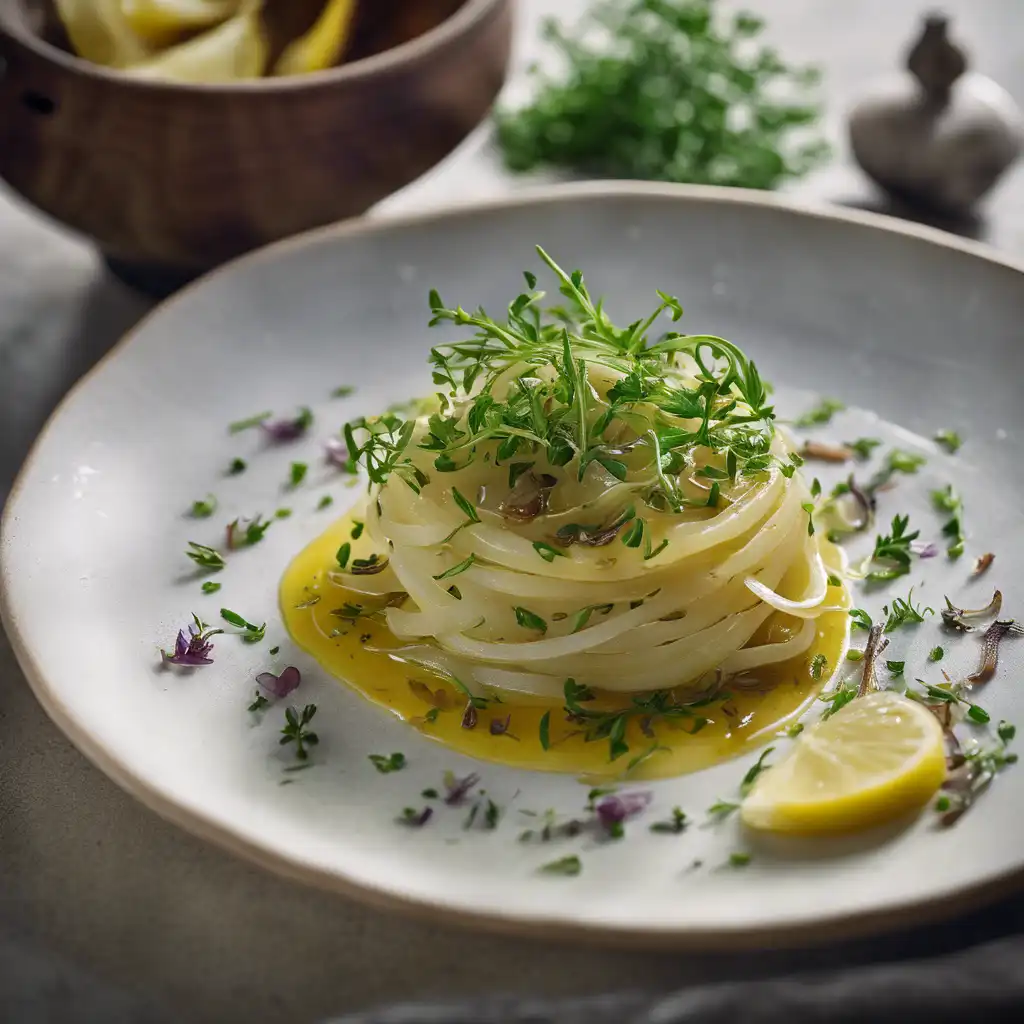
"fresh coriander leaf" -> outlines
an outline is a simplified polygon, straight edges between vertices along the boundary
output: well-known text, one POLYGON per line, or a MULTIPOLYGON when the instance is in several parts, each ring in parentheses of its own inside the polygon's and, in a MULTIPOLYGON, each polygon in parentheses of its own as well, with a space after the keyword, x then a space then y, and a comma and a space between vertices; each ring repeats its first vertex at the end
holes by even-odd
POLYGON ((944 656, 944 649, 940 646, 935 646, 929 653, 929 661, 934 662, 941 661, 944 656))
POLYGON ((997 734, 999 739, 1005 745, 1009 743, 1015 738, 1016 732, 1016 727, 1010 723, 1002 720, 998 723, 997 734))
POLYGON ((866 631, 870 631, 873 624, 871 618, 865 610, 857 608, 850 609, 849 614, 852 620, 852 628, 866 631))
POLYGON ((201 590, 205 594, 213 594, 220 590, 222 586, 219 582, 207 581, 202 584, 201 590))
POLYGON ((886 669, 895 677, 899 677, 904 675, 905 671, 905 661, 886 661, 886 669))
POLYGON ((292 462, 290 466, 289 475, 289 482, 291 487, 296 487, 300 485, 305 478, 308 472, 308 464, 301 462, 292 462))
POLYGON ((326 494, 319 499, 317 506, 318 511, 330 507, 333 503, 333 496, 326 494))

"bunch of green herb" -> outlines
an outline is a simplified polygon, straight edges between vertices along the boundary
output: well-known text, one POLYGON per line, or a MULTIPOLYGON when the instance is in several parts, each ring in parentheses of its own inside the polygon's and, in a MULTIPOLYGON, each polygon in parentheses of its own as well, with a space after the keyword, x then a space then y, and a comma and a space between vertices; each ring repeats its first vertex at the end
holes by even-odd
POLYGON ((748 12, 725 17, 714 0, 597 0, 579 25, 567 30, 552 19, 544 23, 543 36, 558 51, 564 74, 554 79, 538 71, 533 102, 519 110, 498 112, 498 138, 508 167, 523 172, 539 166, 558 166, 604 176, 770 189, 808 172, 828 156, 828 146, 808 130, 819 119, 819 105, 806 99, 820 77, 815 69, 788 66, 774 49, 756 43, 765 23, 748 12))

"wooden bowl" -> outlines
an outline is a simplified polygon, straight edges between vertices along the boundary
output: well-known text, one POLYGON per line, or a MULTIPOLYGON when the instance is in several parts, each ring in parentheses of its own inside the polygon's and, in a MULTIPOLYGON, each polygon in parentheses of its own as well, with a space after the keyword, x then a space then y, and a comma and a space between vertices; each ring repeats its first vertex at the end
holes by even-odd
MULTIPOLYGON (((47 39, 45 0, 0 0, 0 176, 40 210, 93 239, 108 258, 144 285, 166 290, 246 251, 297 232, 355 215, 421 175, 451 151, 485 116, 504 80, 511 43, 512 0, 372 0, 355 28, 352 61, 319 74, 205 86, 144 81, 83 61, 47 39)), ((316 7, 304 1, 267 7, 300 19, 316 7)))

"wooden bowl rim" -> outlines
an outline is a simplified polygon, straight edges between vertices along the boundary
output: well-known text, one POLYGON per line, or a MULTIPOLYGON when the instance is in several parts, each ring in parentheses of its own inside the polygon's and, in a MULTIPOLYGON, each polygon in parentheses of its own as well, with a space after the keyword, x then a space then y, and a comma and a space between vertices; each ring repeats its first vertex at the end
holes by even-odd
POLYGON ((362 79, 414 64, 450 42, 464 35, 497 9, 510 7, 511 0, 467 0, 451 15, 429 30, 396 46, 353 62, 322 71, 293 76, 247 79, 229 83, 195 83, 160 80, 137 79, 118 70, 93 63, 49 43, 28 29, 22 21, 11 16, 11 4, 17 0, 0 0, 0 35, 7 34, 40 57, 76 73, 139 90, 215 94, 277 93, 362 79))

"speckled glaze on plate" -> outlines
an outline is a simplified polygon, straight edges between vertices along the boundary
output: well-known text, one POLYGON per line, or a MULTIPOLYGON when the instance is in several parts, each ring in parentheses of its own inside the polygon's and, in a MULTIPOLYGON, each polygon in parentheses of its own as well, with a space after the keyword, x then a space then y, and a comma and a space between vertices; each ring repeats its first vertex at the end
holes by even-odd
MULTIPOLYGON (((1019 544, 1024 478, 1018 455, 1024 425, 1017 368, 1024 304, 1022 271, 989 250, 928 230, 858 213, 801 209, 777 197, 733 191, 608 183, 550 189, 480 206, 374 223, 354 222, 282 243, 228 266, 159 308, 74 389, 39 438, 5 510, 1 547, 3 621, 36 695, 55 721, 99 767, 157 812, 205 838, 292 877, 379 903, 500 930, 639 944, 720 948, 837 938, 948 913, 1006 891, 1024 877, 1023 770, 1009 770, 957 828, 939 832, 927 819, 849 841, 753 843, 734 822, 700 828, 704 807, 734 792, 745 765, 736 762, 654 785, 654 818, 679 803, 696 821, 680 838, 654 835, 638 822, 624 842, 540 847, 519 843, 520 809, 578 811, 587 791, 577 780, 478 764, 434 746, 319 671, 283 634, 276 606, 278 579, 292 556, 358 496, 317 460, 322 442, 344 420, 429 389, 425 291, 434 286, 449 300, 501 309, 539 241, 564 264, 581 265, 621 321, 635 318, 658 286, 681 296, 688 330, 730 336, 749 351, 790 409, 810 392, 831 394, 927 437, 938 425, 958 428, 970 441, 963 457, 930 472, 963 474, 971 533, 998 555, 990 578, 1005 590, 1011 615, 1024 564, 1019 544), (245 711, 271 645, 306 675, 297 700, 318 704, 316 767, 293 775, 277 742, 280 707, 259 720, 245 711), (396 826, 395 816, 447 770, 475 770, 506 814, 496 831, 464 831, 462 813, 438 813, 429 829, 396 826), (193 610, 213 621, 223 604, 269 626, 261 646, 218 637, 215 665, 187 675, 161 671, 157 654, 193 610), (216 596, 203 596, 183 552, 187 540, 215 543, 227 519, 284 505, 296 509, 257 546, 232 556, 216 596), (226 423, 268 408, 287 413, 308 403, 318 416, 308 441, 266 450, 256 433, 228 436, 226 423), (582 855, 585 871, 577 878, 544 877, 536 867, 570 852, 582 855), (403 750, 410 767, 388 776, 373 771, 367 754, 403 750), (185 518, 190 502, 212 491, 222 508, 208 523, 185 518), (298 458, 315 464, 301 490, 286 492, 288 464, 298 458), (754 854, 743 871, 722 866, 738 847, 754 854), (235 455, 249 460, 248 473, 228 479, 223 471, 235 455), (327 397, 341 383, 359 387, 349 399, 327 397), (314 510, 321 493, 336 497, 332 512, 314 510)), ((1024 720, 1024 694, 1013 684, 1021 648, 1009 648, 987 704, 994 717, 1024 720)), ((926 578, 929 600, 965 590, 966 570, 938 559, 926 578)), ((905 641, 909 658, 936 642, 923 634, 905 641)))

